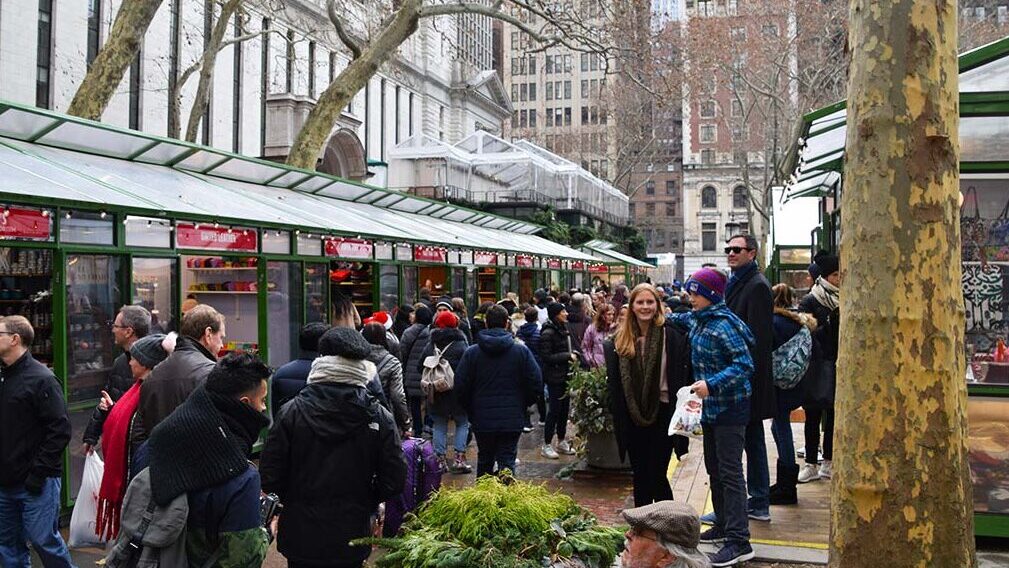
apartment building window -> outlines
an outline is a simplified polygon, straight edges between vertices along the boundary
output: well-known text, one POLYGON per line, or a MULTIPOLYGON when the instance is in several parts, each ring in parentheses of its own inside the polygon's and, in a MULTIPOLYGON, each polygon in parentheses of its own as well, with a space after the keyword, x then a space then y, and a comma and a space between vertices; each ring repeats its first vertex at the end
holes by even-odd
MULTIPOLYGON (((232 150, 236 153, 240 153, 241 143, 241 129, 243 82, 243 47, 244 43, 237 43, 233 45, 233 68, 232 89, 233 93, 232 110, 232 150)), ((242 20, 239 14, 235 14, 233 29, 233 33, 235 37, 243 36, 242 20)))
POLYGON ((609 179, 608 178, 609 171, 608 166, 608 160, 603 159, 600 163, 600 177, 609 179))
POLYGON ((527 101, 528 95, 528 84, 522 83, 519 87, 519 100, 523 102, 527 101))
MULTIPOLYGON (((129 69, 129 77, 128 81, 129 89, 128 120, 130 129, 136 130, 140 130, 140 126, 141 68, 141 53, 139 50, 129 69)), ((204 116, 204 123, 208 122, 209 118, 209 113, 204 116)))
POLYGON ((655 236, 654 245, 657 247, 665 247, 666 231, 660 229, 655 231, 655 236))
POLYGON ((537 83, 529 83, 529 101, 534 102, 537 100, 537 83))
POLYGON ((668 201, 670 202, 666 202, 665 209, 666 207, 666 217, 676 217, 676 203, 672 201, 668 201))
POLYGON ((547 127, 554 127, 554 117, 553 108, 549 107, 545 110, 546 124, 547 127))
POLYGON ((746 188, 742 186, 737 186, 733 191, 733 207, 739 209, 743 209, 747 208, 748 202, 748 193, 746 188))
POLYGON ((519 122, 519 112, 518 110, 514 110, 511 119, 511 127, 514 128, 518 128, 519 122))
POLYGON ((439 106, 439 128, 438 132, 439 140, 444 140, 445 135, 444 131, 445 113, 445 109, 443 106, 439 106))
POLYGON ((551 101, 554 97, 553 82, 547 82, 545 85, 545 96, 547 101, 551 101))
POLYGON ((740 26, 733 26, 730 30, 730 36, 732 40, 737 41, 745 41, 746 37, 746 32, 744 27, 740 26))
POLYGON ((737 15, 737 0, 727 0, 726 11, 728 15, 737 15))
POLYGON ((308 81, 309 97, 314 99, 316 96, 316 80, 315 76, 316 66, 316 42, 310 41, 308 47, 308 81))
POLYGON ((102 0, 89 0, 88 5, 88 31, 87 54, 86 60, 88 69, 97 55, 100 45, 100 27, 102 8, 102 0))
POLYGON ((741 101, 737 100, 733 100, 731 103, 731 117, 743 117, 743 106, 741 101))
POLYGON ((997 12, 997 21, 1000 25, 1009 22, 1009 6, 999 6, 996 8, 997 12))
POLYGON ((583 98, 588 98, 589 94, 588 86, 590 81, 582 79, 581 82, 580 96, 583 98))
POLYGON ((545 56, 545 74, 552 74, 554 67, 554 56, 549 54, 545 56))
POLYGON ((414 109, 414 94, 410 91, 408 98, 408 137, 413 135, 414 109))
POLYGON ((715 151, 712 149, 701 149, 701 163, 704 165, 710 165, 714 164, 715 160, 715 151))
POLYGON ((395 89, 394 110, 394 142, 399 145, 400 139, 401 121, 400 119, 401 103, 400 99, 401 95, 401 88, 398 84, 395 89))
POLYGON ((655 216, 655 204, 653 203, 646 203, 646 217, 651 218, 655 216))
POLYGON ((286 62, 285 87, 287 93, 293 93, 294 79, 294 71, 296 58, 295 45, 295 34, 293 30, 287 31, 286 62))
POLYGON ((528 112, 529 116, 528 118, 529 128, 537 128, 537 113, 536 109, 530 109, 528 112))
POLYGON ((518 101, 519 97, 518 96, 518 84, 514 82, 511 86, 511 97, 512 101, 518 101))
POLYGON ((737 124, 732 126, 732 138, 734 142, 742 142, 746 139, 747 135, 747 131, 744 125, 737 124))
POLYGON ((564 126, 571 126, 572 122, 572 111, 571 107, 565 107, 564 112, 564 126))
POLYGON ((518 111, 519 115, 519 122, 518 127, 524 128, 528 126, 527 112, 525 109, 518 111))
POLYGON ((537 70, 537 59, 535 55, 529 55, 528 58, 528 73, 534 75, 536 74, 537 70))
MULTIPOLYGON (((261 150, 265 148, 266 132, 266 101, 269 88, 270 38, 271 34, 265 32, 262 36, 261 51, 261 65, 260 90, 261 94, 260 109, 260 144, 261 150)), ((263 18, 261 28, 264 32, 270 29, 271 21, 267 18, 263 18)))
POLYGON ((597 54, 590 54, 590 71, 596 71, 602 68, 601 61, 601 55, 597 54))
POLYGON ((716 126, 712 124, 704 124, 699 127, 700 143, 716 143, 716 126))
POLYGON ((582 72, 587 72, 589 69, 589 53, 582 53, 580 56, 580 67, 582 72))
POLYGON ((380 83, 380 121, 379 140, 380 148, 379 150, 380 160, 385 161, 386 125, 386 91, 387 81, 383 78, 380 83))
POLYGON ((764 24, 761 29, 761 33, 766 37, 777 37, 779 32, 777 25, 773 24, 764 24))
POLYGON ((646 195, 654 195, 655 193, 655 182, 652 180, 648 180, 645 185, 646 193, 646 195))
POLYGON ((702 251, 712 251, 716 250, 717 242, 717 223, 702 223, 702 251))
POLYGON ((717 208, 717 190, 712 186, 704 186, 701 191, 701 207, 706 209, 717 208))
POLYGON ((51 97, 51 63, 52 41, 52 0, 39 0, 37 32, 37 66, 36 89, 36 107, 50 109, 51 97))
POLYGON ((666 195, 674 195, 676 192, 676 188, 677 182, 674 180, 666 180, 665 184, 666 190, 666 195))
POLYGON ((700 108, 699 110, 699 114, 701 118, 716 118, 716 103, 714 100, 702 101, 704 102, 699 103, 700 108))
POLYGON ((564 81, 564 96, 565 100, 570 100, 572 97, 572 83, 569 79, 568 81, 564 81))

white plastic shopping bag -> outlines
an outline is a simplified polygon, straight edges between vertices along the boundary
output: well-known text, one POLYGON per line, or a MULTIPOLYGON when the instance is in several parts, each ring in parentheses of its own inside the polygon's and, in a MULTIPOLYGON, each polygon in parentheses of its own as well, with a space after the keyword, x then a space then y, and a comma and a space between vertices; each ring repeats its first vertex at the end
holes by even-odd
POLYGON ((694 437, 700 439, 702 435, 701 419, 702 415, 702 399, 692 392, 690 386, 678 389, 675 410, 670 423, 668 431, 668 435, 679 435, 687 437, 694 437))
POLYGON ((98 497, 104 471, 104 463, 97 451, 92 451, 86 458, 84 466, 82 481, 73 510, 69 527, 68 547, 73 548, 91 545, 104 545, 104 541, 96 534, 96 524, 98 497))

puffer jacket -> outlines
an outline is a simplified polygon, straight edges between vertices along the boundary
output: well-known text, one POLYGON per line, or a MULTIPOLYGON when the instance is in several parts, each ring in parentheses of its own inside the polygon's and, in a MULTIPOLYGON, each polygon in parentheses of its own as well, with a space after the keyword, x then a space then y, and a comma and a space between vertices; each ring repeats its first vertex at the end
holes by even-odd
POLYGON ((419 367, 422 355, 430 339, 430 330, 428 325, 415 323, 405 331, 400 342, 400 359, 404 366, 404 385, 407 396, 412 397, 422 397, 423 393, 420 386, 421 374, 419 367))
MULTIPOLYGON (((424 361, 428 356, 433 356, 435 347, 439 349, 454 371, 458 368, 459 363, 468 346, 463 333, 458 328, 449 328, 439 329, 431 330, 430 339, 419 361, 419 369, 422 374, 424 361)), ((431 414, 442 416, 451 416, 465 411, 458 403, 455 390, 453 389, 448 391, 435 394, 433 403, 429 405, 428 409, 431 414)))
POLYGON ((520 432, 525 425, 525 410, 544 389, 539 366, 529 348, 517 342, 506 329, 488 329, 478 335, 477 344, 468 348, 458 366, 454 391, 459 402, 467 412, 473 430, 477 432, 520 432))
POLYGON ((571 336, 566 326, 558 326, 553 320, 549 320, 541 327, 539 349, 544 381, 548 384, 562 384, 566 382, 571 371, 571 354, 574 348, 571 336))
POLYGON ((398 358, 394 356, 381 345, 373 345, 371 353, 367 359, 375 364, 384 393, 389 402, 390 407, 400 431, 405 431, 411 427, 411 416, 407 405, 403 381, 403 369, 398 358))

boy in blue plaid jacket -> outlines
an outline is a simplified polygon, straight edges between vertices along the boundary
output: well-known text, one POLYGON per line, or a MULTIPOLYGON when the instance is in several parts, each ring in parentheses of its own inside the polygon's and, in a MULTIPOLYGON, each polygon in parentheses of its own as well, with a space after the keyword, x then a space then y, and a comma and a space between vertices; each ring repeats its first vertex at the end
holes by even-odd
POLYGON ((695 381, 690 389, 703 400, 702 420, 705 467, 709 474, 716 524, 701 534, 701 542, 726 544, 711 557, 712 567, 731 566, 754 557, 749 540, 746 487, 742 467, 742 456, 750 411, 751 377, 755 368, 748 347, 756 342, 747 325, 726 306, 723 300, 726 277, 717 270, 703 269, 694 273, 686 285, 693 307, 693 312, 669 315, 670 320, 690 328, 691 359, 695 381))

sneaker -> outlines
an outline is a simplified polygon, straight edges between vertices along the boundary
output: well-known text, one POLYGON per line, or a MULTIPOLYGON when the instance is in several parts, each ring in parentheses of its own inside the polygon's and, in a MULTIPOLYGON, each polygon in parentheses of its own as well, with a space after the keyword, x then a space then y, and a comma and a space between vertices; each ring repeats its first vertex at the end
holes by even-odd
POLYGON ((540 427, 545 427, 546 423, 545 423, 544 419, 540 419, 537 424, 540 427))
POLYGON ((575 450, 571 448, 570 443, 566 440, 561 440, 557 447, 557 453, 565 455, 574 455, 576 454, 575 450))
POLYGON ((797 479, 799 484, 806 483, 820 479, 819 467, 815 464, 806 464, 802 467, 797 479))
POLYGON ((448 461, 445 455, 437 455, 437 459, 439 466, 440 473, 444 474, 449 472, 449 466, 448 461))
POLYGON ((748 509, 748 515, 749 519, 765 522, 771 522, 771 517, 768 509, 748 509))
POLYGON ((820 465, 818 473, 820 478, 830 479, 832 476, 832 460, 823 460, 820 465))
POLYGON ((719 567, 732 566, 737 564, 754 558, 755 554, 750 544, 745 542, 741 543, 733 542, 726 545, 717 552, 709 556, 712 567, 719 567))
POLYGON ((706 524, 712 525, 716 524, 717 520, 716 514, 713 512, 709 512, 709 513, 702 515, 699 519, 701 523, 706 524))
POLYGON ((463 456, 459 456, 457 455, 451 468, 450 472, 454 474, 467 474, 472 472, 472 467, 468 464, 463 456))
POLYGON ((714 544, 726 542, 726 537, 722 531, 716 527, 713 527, 700 533, 700 542, 703 543, 714 544))
POLYGON ((525 433, 529 433, 533 431, 533 430, 532 426, 526 426, 521 430, 525 433))
POLYGON ((541 455, 549 459, 559 459, 559 455, 550 444, 545 444, 541 449, 541 455))

